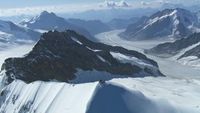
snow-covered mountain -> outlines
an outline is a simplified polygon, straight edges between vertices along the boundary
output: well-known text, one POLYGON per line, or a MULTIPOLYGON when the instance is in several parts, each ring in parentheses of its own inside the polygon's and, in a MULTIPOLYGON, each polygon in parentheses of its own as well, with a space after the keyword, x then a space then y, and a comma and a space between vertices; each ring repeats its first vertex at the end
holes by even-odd
POLYGON ((199 89, 200 80, 182 80, 158 77, 159 78, 147 78, 121 79, 112 80, 105 83, 97 82, 81 84, 71 84, 55 82, 43 82, 39 81, 27 84, 19 80, 16 80, 9 85, 4 88, 1 92, 0 101, 0 112, 3 113, 95 113, 99 112, 104 113, 166 113, 199 113, 199 89))
POLYGON ((39 31, 45 31, 54 30, 63 31, 68 29, 76 31, 90 39, 93 40, 93 35, 92 37, 90 33, 88 33, 90 32, 84 29, 85 28, 79 27, 82 25, 77 26, 69 22, 65 19, 56 15, 57 14, 52 13, 52 12, 50 13, 46 11, 42 11, 40 15, 36 16, 33 18, 29 20, 24 21, 23 20, 20 24, 29 28, 39 31))
POLYGON ((149 50, 146 50, 146 53, 151 54, 162 57, 173 57, 174 60, 178 60, 180 63, 184 64, 188 64, 194 66, 199 66, 200 64, 200 33, 195 33, 189 36, 189 37, 178 40, 174 42, 169 42, 157 45, 157 46, 149 50))
POLYGON ((157 11, 158 11, 157 9, 149 8, 130 8, 126 9, 122 8, 104 8, 106 9, 96 10, 90 10, 82 12, 70 14, 64 13, 65 14, 60 14, 62 17, 67 18, 71 17, 72 18, 77 18, 85 20, 100 20, 104 22, 106 22, 111 21, 111 20, 116 18, 121 19, 128 19, 134 17, 140 17, 145 15, 148 16, 156 12, 157 11))
POLYGON ((38 43, 34 46, 33 50, 23 58, 10 58, 6 60, 2 67, 2 71, 5 75, 5 80, 9 83, 16 79, 19 79, 29 83, 35 81, 39 80, 46 81, 57 81, 77 83, 88 82, 102 80, 106 80, 114 78, 134 77, 157 76, 163 76, 159 70, 157 63, 152 60, 148 58, 144 55, 135 51, 131 51, 120 47, 114 47, 106 45, 99 43, 95 43, 89 40, 73 31, 60 32, 54 31, 50 31, 50 32, 43 34, 41 38, 38 43))
POLYGON ((199 31, 199 27, 198 18, 195 14, 189 11, 184 9, 177 8, 175 9, 166 9, 158 12, 152 15, 143 21, 139 21, 139 24, 133 24, 128 27, 125 32, 121 34, 121 36, 131 40, 131 39, 140 40, 148 40, 158 38, 164 39, 169 38, 182 38, 187 36, 195 32, 197 32, 199 31))
POLYGON ((0 20, 0 47, 3 43, 6 46, 5 44, 14 43, 25 43, 31 41, 37 41, 39 38, 41 34, 38 32, 32 30, 28 28, 17 25, 9 21, 4 21, 0 20))

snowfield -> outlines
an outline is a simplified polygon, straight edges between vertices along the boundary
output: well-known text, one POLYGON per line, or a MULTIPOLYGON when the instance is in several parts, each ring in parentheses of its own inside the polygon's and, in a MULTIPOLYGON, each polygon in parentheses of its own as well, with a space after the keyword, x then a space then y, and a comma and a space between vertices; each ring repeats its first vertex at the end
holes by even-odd
POLYGON ((184 49, 179 53, 171 58, 168 59, 172 59, 170 60, 175 61, 179 63, 184 65, 191 66, 198 69, 200 66, 200 59, 195 56, 190 56, 182 58, 178 60, 176 60, 186 52, 190 50, 191 50, 199 45, 200 45, 200 42, 199 42, 195 44, 190 46, 189 47, 184 49))
MULTIPOLYGON (((184 78, 189 79, 191 78, 200 79, 200 74, 199 76, 200 70, 199 68, 197 68, 192 67, 189 65, 183 65, 183 63, 177 62, 175 62, 174 58, 162 58, 146 54, 148 55, 145 55, 157 62, 162 73, 169 77, 178 78, 184 78)), ((100 42, 105 43, 109 45, 117 46, 121 46, 127 49, 134 50, 138 51, 144 54, 144 49, 148 49, 153 47, 161 43, 167 42, 172 40, 168 40, 162 41, 162 40, 144 41, 131 41, 125 40, 119 37, 118 34, 119 34, 125 30, 115 30, 113 31, 107 32, 96 35, 96 37, 100 42)), ((192 48, 191 46, 190 48, 192 48)))
POLYGON ((5 88, 1 94, 0 99, 1 106, 0 108, 0 112, 11 113, 95 113, 94 111, 98 112, 109 113, 200 113, 200 81, 196 80, 183 80, 167 78, 156 78, 149 77, 145 78, 139 78, 117 79, 110 80, 109 82, 104 83, 92 82, 94 83, 76 84, 72 84, 52 82, 42 82, 40 81, 29 84, 27 84, 19 80, 15 81, 5 88))
POLYGON ((8 44, 10 45, 9 48, 2 48, 2 51, 0 47, 0 65, 2 65, 2 64, 6 58, 16 57, 20 57, 28 53, 29 52, 30 52, 34 45, 33 43, 29 43, 31 44, 17 45, 19 44, 13 45, 15 44, 11 45, 13 44, 8 44))
POLYGON ((4 91, 4 93, 8 96, 1 96, 1 102, 5 103, 1 105, 0 112, 11 113, 83 113, 85 112, 87 107, 87 103, 92 95, 96 85, 96 83, 92 83, 76 85, 62 83, 50 82, 47 83, 43 82, 36 82, 29 84, 25 84, 24 82, 20 81, 14 81, 13 83, 8 86, 7 87, 4 91))

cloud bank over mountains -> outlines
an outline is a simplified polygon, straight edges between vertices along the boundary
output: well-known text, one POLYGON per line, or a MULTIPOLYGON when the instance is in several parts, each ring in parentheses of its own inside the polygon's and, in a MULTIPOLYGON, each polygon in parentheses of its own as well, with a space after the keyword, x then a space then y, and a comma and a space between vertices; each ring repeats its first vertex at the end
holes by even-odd
MULTIPOLYGON (((74 14, 72 13, 82 12, 90 10, 100 10, 113 8, 120 9, 128 9, 147 8, 155 8, 165 6, 169 7, 169 5, 175 4, 179 2, 175 1, 173 2, 170 0, 161 0, 143 1, 145 0, 141 1, 133 0, 135 1, 124 0, 120 0, 116 1, 112 0, 105 0, 105 1, 98 3, 89 3, 88 5, 87 0, 85 3, 75 4, 68 4, 56 5, 38 6, 27 7, 13 8, 0 8, 0 17, 4 17, 20 15, 35 15, 43 11, 46 11, 58 13, 69 13, 74 14)), ((184 1, 186 0, 182 0, 184 1)), ((184 3, 183 5, 185 5, 184 3)))
POLYGON ((128 7, 131 7, 131 5, 127 2, 124 0, 122 0, 118 2, 113 1, 109 0, 105 0, 102 4, 101 2, 99 6, 101 7, 105 7, 116 8, 120 7, 122 8, 126 7, 124 8, 128 7))

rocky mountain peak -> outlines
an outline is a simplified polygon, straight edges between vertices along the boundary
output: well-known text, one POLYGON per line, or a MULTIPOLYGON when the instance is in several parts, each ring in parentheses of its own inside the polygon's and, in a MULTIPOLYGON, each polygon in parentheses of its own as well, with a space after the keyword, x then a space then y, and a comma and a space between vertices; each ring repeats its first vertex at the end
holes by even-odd
MULTIPOLYGON (((94 78, 95 74, 90 77, 83 78, 83 80, 77 82, 79 83, 84 81, 85 82, 97 81, 103 79, 107 80, 108 79, 119 77, 133 77, 156 76, 163 76, 159 71, 157 63, 150 59, 149 59, 144 55, 135 51, 131 51, 120 47, 114 47, 99 43, 95 43, 89 40, 73 31, 68 30, 64 32, 52 31, 43 34, 41 38, 29 54, 22 58, 10 58, 6 60, 2 67, 2 71, 5 71, 5 75, 9 83, 15 79, 19 79, 29 83, 37 80, 48 81, 55 80, 65 82, 69 82, 72 80, 76 80, 78 77, 77 73, 81 70, 81 72, 90 72, 109 73, 107 74, 99 74, 101 75, 94 78), (143 62, 143 64, 140 63, 143 62)), ((84 77, 84 74, 79 75, 84 77)))

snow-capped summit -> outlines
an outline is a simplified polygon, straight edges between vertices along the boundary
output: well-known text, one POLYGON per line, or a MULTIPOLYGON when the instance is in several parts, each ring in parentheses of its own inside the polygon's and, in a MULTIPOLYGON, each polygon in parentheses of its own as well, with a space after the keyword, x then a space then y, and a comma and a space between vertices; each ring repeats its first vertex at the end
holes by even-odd
POLYGON ((111 30, 109 27, 109 26, 98 20, 89 20, 73 19, 74 18, 69 19, 65 19, 56 15, 57 14, 50 12, 52 13, 46 12, 48 11, 43 11, 41 14, 33 18, 28 21, 25 21, 21 22, 21 24, 27 27, 34 29, 38 31, 45 31, 52 30, 63 31, 69 29, 69 30, 73 30, 85 36, 91 40, 95 40, 93 37, 94 35, 99 33, 104 32, 111 30))
POLYGON ((88 31, 83 28, 79 26, 77 26, 73 24, 72 24, 63 18, 58 16, 54 13, 52 12, 50 13, 46 11, 41 12, 38 16, 37 16, 33 18, 28 21, 24 21, 20 23, 20 24, 29 28, 34 29, 40 31, 45 31, 54 30, 63 31, 68 29, 76 31, 83 35, 84 35, 89 38, 92 39, 92 37, 88 31))
POLYGON ((64 30, 69 27, 71 26, 73 25, 71 25, 63 18, 59 17, 53 13, 52 12, 50 13, 46 11, 42 11, 44 12, 41 12, 38 16, 34 17, 28 21, 24 21, 19 24, 21 24, 28 27, 32 29, 36 29, 51 30, 55 29, 64 30))
POLYGON ((9 84, 15 79, 19 79, 29 83, 38 80, 47 81, 58 80, 56 81, 79 83, 85 82, 89 82, 103 80, 107 80, 113 78, 135 77, 154 76, 162 76, 159 70, 157 63, 152 60, 148 58, 144 55, 135 51, 127 50, 123 48, 119 47, 114 47, 103 44, 90 41, 81 35, 80 35, 73 31, 67 31, 65 32, 51 31, 42 35, 41 39, 39 41, 34 47, 30 53, 23 58, 10 58, 6 60, 2 67, 2 71, 5 71, 5 76, 9 84))
POLYGON ((197 16, 193 13, 187 10, 179 8, 175 8, 177 9, 166 9, 162 11, 160 11, 152 15, 139 24, 137 23, 129 26, 126 30, 126 31, 121 35, 126 37, 129 39, 134 39, 143 40, 155 38, 164 38, 168 37, 173 38, 182 38, 187 36, 195 32, 199 31, 199 25, 197 16))

